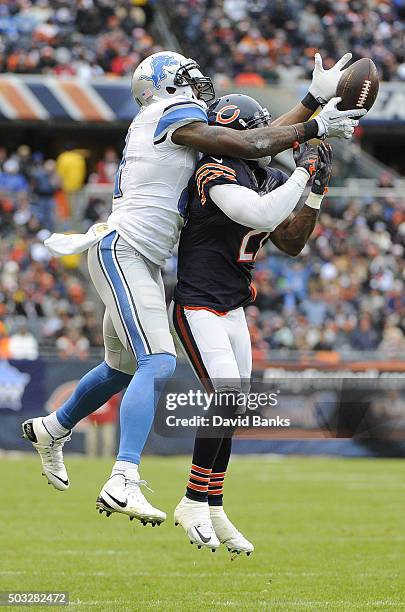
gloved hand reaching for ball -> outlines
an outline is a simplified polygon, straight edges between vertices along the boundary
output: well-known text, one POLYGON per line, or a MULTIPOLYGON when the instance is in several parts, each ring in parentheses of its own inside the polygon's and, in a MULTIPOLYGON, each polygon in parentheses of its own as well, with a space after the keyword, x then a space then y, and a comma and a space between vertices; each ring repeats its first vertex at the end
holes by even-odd
POLYGON ((327 142, 323 140, 318 147, 318 160, 316 172, 315 172, 311 190, 312 193, 323 196, 328 190, 328 186, 331 178, 332 168, 332 146, 327 142))
POLYGON ((308 173, 310 177, 314 177, 311 191, 320 195, 326 193, 331 176, 332 166, 332 147, 328 142, 324 141, 317 147, 313 146, 307 143, 300 145, 297 142, 293 149, 293 155, 296 167, 304 168, 308 173))
POLYGON ((298 141, 293 148, 293 155, 295 163, 297 168, 304 168, 308 173, 311 178, 316 173, 318 162, 318 153, 317 148, 307 143, 300 145, 299 146, 298 141))
POLYGON ((293 155, 296 166, 305 169, 313 179, 311 191, 305 203, 306 205, 319 210, 324 196, 327 193, 332 171, 332 146, 327 142, 323 140, 317 148, 306 143, 302 145, 296 144, 293 150, 293 155))

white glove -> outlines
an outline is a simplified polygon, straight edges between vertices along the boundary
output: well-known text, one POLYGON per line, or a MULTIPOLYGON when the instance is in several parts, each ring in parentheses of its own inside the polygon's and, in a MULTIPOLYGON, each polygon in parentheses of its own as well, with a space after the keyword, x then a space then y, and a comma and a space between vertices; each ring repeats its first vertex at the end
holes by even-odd
POLYGON ((336 88, 342 74, 344 66, 349 62, 352 57, 352 53, 347 53, 331 68, 326 71, 323 67, 321 54, 317 53, 315 55, 315 65, 311 84, 309 88, 309 93, 322 105, 336 95, 336 88))
POLYGON ((324 107, 318 115, 314 118, 318 124, 318 137, 326 136, 333 137, 350 139, 353 135, 354 129, 360 122, 353 117, 360 117, 366 114, 366 109, 356 109, 341 111, 336 108, 337 104, 341 101, 341 97, 334 97, 324 107))

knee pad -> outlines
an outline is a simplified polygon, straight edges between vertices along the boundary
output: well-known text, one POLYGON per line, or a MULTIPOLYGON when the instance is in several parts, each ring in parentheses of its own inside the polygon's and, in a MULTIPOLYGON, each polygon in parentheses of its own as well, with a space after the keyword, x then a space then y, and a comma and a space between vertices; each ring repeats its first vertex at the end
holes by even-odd
POLYGON ((128 375, 133 375, 136 370, 136 362, 134 357, 130 352, 125 349, 118 338, 118 337, 109 336, 109 337, 104 334, 105 354, 105 361, 109 367, 128 375))
POLYGON ((147 355, 139 359, 138 364, 139 368, 150 370, 150 373, 153 378, 163 380, 167 380, 171 378, 174 373, 176 366, 176 358, 174 355, 167 353, 155 354, 147 355))

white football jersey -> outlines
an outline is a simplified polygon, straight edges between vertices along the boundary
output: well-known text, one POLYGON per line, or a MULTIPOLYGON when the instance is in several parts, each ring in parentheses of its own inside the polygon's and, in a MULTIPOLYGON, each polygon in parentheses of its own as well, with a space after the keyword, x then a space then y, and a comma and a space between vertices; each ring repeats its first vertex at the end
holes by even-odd
POLYGON ((142 108, 129 127, 122 159, 117 174, 114 188, 113 209, 108 221, 108 226, 112 228, 143 255, 158 265, 162 265, 171 254, 177 241, 182 222, 179 212, 187 195, 187 184, 195 169, 198 153, 190 148, 174 144, 171 140, 171 134, 179 127, 188 123, 198 121, 207 122, 206 103, 189 98, 179 96, 170 100, 163 100, 142 108))

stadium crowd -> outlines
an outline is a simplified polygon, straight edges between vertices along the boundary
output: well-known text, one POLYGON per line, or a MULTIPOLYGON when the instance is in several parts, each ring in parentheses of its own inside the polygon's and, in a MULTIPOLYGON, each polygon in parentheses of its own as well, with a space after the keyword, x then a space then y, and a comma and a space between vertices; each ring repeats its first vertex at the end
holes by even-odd
POLYGON ((280 255, 272 248, 259 260, 255 277, 258 293, 256 304, 248 309, 251 331, 256 358, 267 358, 271 348, 325 351, 377 350, 386 358, 405 352, 405 263, 404 256, 405 234, 405 200, 388 196, 376 199, 368 197, 347 200, 331 198, 325 202, 319 222, 309 244, 295 261, 280 255))
POLYGON ((159 50, 148 31, 153 15, 153 3, 148 0, 81 0, 75 2, 66 2, 66 0, 11 0, 0 3, 0 72, 7 72, 28 74, 33 73, 46 73, 60 75, 76 75, 86 80, 106 73, 119 76, 129 74, 137 64, 149 54, 159 50))
MULTIPOLYGON (((355 59, 368 56, 375 61, 384 80, 405 80, 405 0, 277 0, 169 0, 162 5, 185 52, 193 57, 197 54, 202 67, 212 76, 237 79, 240 84, 260 84, 264 81, 293 80, 310 76, 313 66, 313 54, 320 49, 327 67, 349 49, 353 50, 355 59)), ((146 56, 161 49, 152 38, 150 31, 156 2, 148 0, 79 0, 73 3, 65 0, 10 0, 0 4, 0 71, 18 73, 45 73, 78 76, 85 79, 104 74, 127 75, 146 56)))
MULTIPOLYGON (((89 347, 101 345, 102 341, 99 317, 99 308, 95 307, 94 297, 88 288, 89 284, 87 273, 83 273, 80 266, 80 257, 67 257, 60 260, 52 258, 42 242, 54 229, 56 221, 65 228, 69 228, 71 198, 84 184, 87 174, 86 163, 80 151, 63 151, 56 160, 46 159, 38 152, 32 152, 28 146, 22 144, 17 151, 10 154, 4 148, 0 149, 0 358, 25 356, 33 359, 38 353, 37 338, 42 347, 56 346, 61 357, 86 358, 89 347)), ((89 174, 89 180, 103 182, 106 167, 111 167, 111 153, 107 150, 105 156, 98 161, 93 172, 89 174)))
MULTIPOLYGON (((387 185, 387 196, 376 199, 368 197, 353 199, 329 198, 324 205, 320 221, 309 244, 297 259, 286 257, 270 246, 259 256, 255 278, 258 294, 256 302, 247 311, 256 359, 267 359, 274 349, 317 350, 380 350, 385 357, 405 352, 405 257, 405 199, 392 198, 387 177, 381 177, 380 186, 387 185)), ((55 161, 47 159, 23 145, 14 153, 0 148, 0 283, 0 355, 22 355, 24 345, 28 355, 37 355, 36 337, 41 346, 56 346, 61 356, 86 357, 90 346, 102 346, 100 308, 96 303, 85 267, 81 267, 79 256, 53 259, 43 245, 43 239, 58 225, 68 228, 71 223, 69 198, 85 184, 111 185, 119 159, 112 148, 106 149, 100 160, 86 162, 79 150, 64 151, 55 161)), ((92 194, 80 212, 85 228, 109 215, 110 199, 92 194)), ((165 269, 166 296, 170 300, 176 277, 176 256, 172 257, 165 269)))
POLYGON ((239 84, 260 84, 264 81, 293 80, 310 77, 313 67, 313 55, 320 49, 325 66, 329 66, 349 49, 353 51, 354 58, 371 57, 378 67, 384 80, 405 80, 405 0, 207 0, 169 0, 171 5, 172 24, 187 52, 193 57, 196 47, 201 65, 211 74, 235 78, 239 84))

